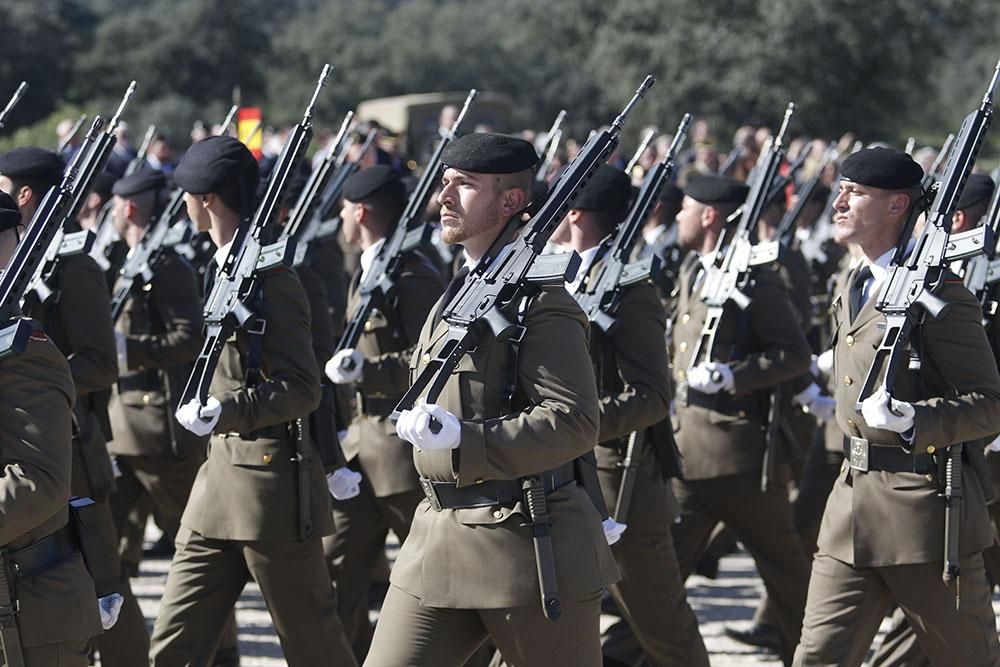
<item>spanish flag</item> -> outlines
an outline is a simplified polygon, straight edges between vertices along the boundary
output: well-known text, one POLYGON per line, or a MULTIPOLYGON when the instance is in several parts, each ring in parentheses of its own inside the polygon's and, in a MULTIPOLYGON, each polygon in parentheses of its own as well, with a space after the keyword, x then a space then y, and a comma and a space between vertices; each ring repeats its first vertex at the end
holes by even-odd
POLYGON ((238 114, 238 121, 237 125, 238 133, 238 139, 247 146, 257 160, 260 160, 262 156, 262 138, 263 134, 262 115, 262 110, 258 107, 240 107, 238 114))

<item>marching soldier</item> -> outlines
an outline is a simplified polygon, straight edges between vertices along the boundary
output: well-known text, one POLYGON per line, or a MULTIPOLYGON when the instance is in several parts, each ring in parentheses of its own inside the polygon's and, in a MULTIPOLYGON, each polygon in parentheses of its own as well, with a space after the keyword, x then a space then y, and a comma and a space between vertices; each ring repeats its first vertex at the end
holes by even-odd
MULTIPOLYGON (((212 435, 208 459, 200 468, 182 519, 176 546, 152 640, 151 665, 208 665, 237 597, 251 576, 260 585, 289 665, 355 665, 336 614, 335 597, 324 562, 320 537, 332 531, 328 493, 320 465, 310 468, 305 506, 300 507, 296 463, 296 437, 289 422, 306 417, 319 402, 319 371, 311 349, 308 302, 295 274, 280 268, 262 277, 261 298, 254 301, 257 316, 266 320, 259 337, 243 328, 227 341, 214 376, 207 405, 200 407, 196 399, 177 410, 178 423, 198 436, 212 435), (297 516, 308 510, 314 529, 310 537, 300 538, 297 516)), ((200 230, 209 230, 217 247, 216 266, 224 262, 238 228, 251 213, 258 180, 258 166, 251 153, 235 139, 219 136, 203 140, 190 148, 173 174, 184 192, 188 213, 200 230)))
POLYGON ((919 198, 922 169, 906 154, 886 148, 864 149, 844 160, 834 220, 837 241, 858 243, 864 259, 852 272, 846 289, 834 298, 834 366, 838 424, 850 439, 845 461, 826 506, 814 560, 801 642, 794 658, 797 665, 860 665, 891 601, 901 606, 922 646, 934 664, 1000 665, 1000 650, 981 551, 993 541, 984 494, 989 475, 980 480, 981 448, 966 446, 960 473, 963 484, 960 536, 961 598, 956 610, 956 591, 942 582, 944 543, 944 505, 939 461, 955 443, 976 441, 995 432, 1000 402, 1000 376, 982 325, 979 305, 954 275, 946 275, 938 296, 952 305, 940 319, 924 318, 911 335, 912 348, 921 355, 919 374, 902 364, 895 378, 894 397, 881 388, 863 401, 860 415, 854 409, 861 387, 884 335, 884 320, 874 304, 907 219, 919 198))
MULTIPOLYGON (((5 357, 0 363, 3 379, 0 385, 0 462, 3 470, 0 481, 0 553, 2 558, 4 598, 11 597, 11 606, 0 613, 2 628, 0 632, 6 656, 16 649, 12 636, 20 641, 22 663, 28 667, 86 667, 89 663, 89 638, 102 633, 94 584, 67 529, 71 479, 73 405, 75 392, 67 361, 39 327, 34 329, 23 352, 5 357)), ((6 192, 0 192, 0 267, 7 267, 17 245, 22 218, 14 201, 6 192)))
MULTIPOLYGON (((708 666, 708 658, 695 616, 688 603, 673 547, 671 528, 677 507, 660 462, 661 454, 646 437, 646 428, 667 417, 670 394, 668 362, 664 340, 666 315, 651 281, 625 287, 615 315, 618 323, 610 333, 591 326, 591 351, 600 400, 600 429, 596 451, 599 480, 608 509, 618 508, 625 466, 634 467, 635 485, 627 502, 628 514, 613 517, 629 527, 611 549, 623 577, 609 591, 637 637, 650 665, 708 666)), ((605 259, 599 255, 602 239, 613 233, 625 216, 631 192, 628 176, 618 168, 601 165, 575 201, 567 216, 570 246, 582 256, 581 270, 569 289, 572 293, 585 291, 588 282, 597 278, 605 259)))
MULTIPOLYGON (((398 437, 388 417, 408 387, 409 358, 423 324, 443 288, 442 279, 432 260, 418 248, 400 259, 403 267, 390 300, 371 313, 357 349, 343 349, 326 364, 326 374, 335 382, 357 388, 357 411, 342 445, 350 467, 363 473, 359 496, 334 502, 335 535, 324 539, 325 550, 335 577, 339 610, 350 640, 355 640, 358 608, 364 605, 373 569, 385 547, 386 534, 390 528, 402 543, 406 539, 416 506, 424 498, 413 463, 412 445, 398 437)), ((344 240, 361 248, 360 268, 350 286, 348 314, 356 311, 362 297, 357 288, 402 214, 406 201, 406 189, 391 167, 379 165, 355 173, 344 185, 342 215, 344 240)))
MULTIPOLYGON (((93 259, 84 252, 66 257, 52 279, 57 296, 42 303, 30 302, 30 315, 40 323, 57 348, 67 357, 76 391, 75 415, 77 427, 73 438, 72 495, 95 499, 112 574, 115 578, 114 591, 124 597, 124 604, 117 622, 110 630, 97 638, 97 645, 105 665, 134 665, 144 661, 148 650, 148 635, 142 614, 118 555, 117 537, 108 499, 115 486, 113 471, 106 445, 111 436, 107 413, 108 394, 117 377, 116 348, 110 314, 110 301, 104 273, 93 259)), ((9 185, 23 217, 30 220, 47 191, 61 180, 63 168, 60 158, 53 153, 36 147, 23 147, 0 156, 1 187, 9 185)))
MULTIPOLYGON (((151 497, 160 524, 171 542, 175 539, 193 481, 204 457, 206 438, 197 437, 174 422, 173 414, 191 366, 201 347, 202 335, 201 301, 195 271, 185 259, 164 248, 154 276, 145 287, 133 291, 117 324, 115 334, 121 374, 109 409, 114 436, 107 449, 115 457, 121 474, 111 504, 119 536, 126 531, 130 514, 146 493, 151 497)), ((145 166, 114 184, 114 219, 118 233, 130 249, 135 247, 158 211, 166 180, 162 173, 145 166)), ((137 572, 139 562, 129 563, 137 572)))
POLYGON ((789 660, 798 639, 808 578, 808 562, 792 523, 787 489, 780 479, 773 479, 765 492, 761 490, 762 465, 766 448, 765 428, 771 388, 804 372, 809 366, 810 352, 778 275, 771 269, 755 270, 750 304, 743 311, 729 303, 720 322, 713 349, 707 351, 707 359, 688 373, 691 357, 703 327, 708 307, 700 300, 700 285, 728 216, 745 200, 749 188, 740 182, 724 177, 707 176, 692 180, 686 188, 683 206, 677 218, 679 242, 693 252, 682 267, 673 335, 673 372, 678 386, 676 405, 676 441, 684 461, 684 480, 674 480, 674 490, 680 505, 680 520, 672 527, 681 575, 686 578, 704 550, 713 528, 723 520, 751 553, 775 607, 783 659, 789 660))
MULTIPOLYGON (((376 667, 409 664, 460 665, 489 637, 509 663, 600 665, 599 622, 601 589, 618 578, 594 503, 575 479, 573 460, 593 449, 597 442, 599 405, 587 348, 588 322, 572 298, 560 286, 542 289, 524 308, 524 332, 514 358, 510 343, 488 337, 460 361, 443 388, 438 404, 420 404, 402 413, 396 431, 414 445, 414 461, 427 497, 417 508, 409 535, 400 550, 366 665, 376 667), (553 623, 543 613, 532 534, 524 504, 521 477, 540 475, 545 482, 552 549, 562 604, 562 615, 553 623), (516 385, 510 400, 503 386, 516 385), (435 433, 430 417, 442 426, 435 433)), ((439 195, 443 241, 463 245, 470 265, 480 261, 508 221, 529 206, 536 154, 530 142, 497 134, 477 133, 455 139, 442 154, 446 167, 439 195)), ((410 364, 417 373, 434 356, 449 325, 438 316, 468 275, 464 270, 457 275, 423 327, 410 364)))
MULTIPOLYGON (((893 623, 871 660, 872 667, 889 667, 895 665, 902 667, 914 667, 931 664, 902 610, 898 608, 893 612, 893 623)), ((964 187, 952 220, 951 233, 959 233, 977 227, 986 213, 993 193, 994 183, 987 174, 970 174, 964 187)), ((998 516, 1000 512, 1000 458, 995 439, 986 449, 986 457, 992 484, 992 498, 988 505, 993 528, 993 542, 983 553, 984 565, 992 587, 1000 581, 1000 541, 997 537, 998 516)), ((996 358, 1000 360, 1000 333, 996 325, 996 314, 985 318, 987 335, 996 358)), ((963 262, 959 261, 954 269, 957 273, 963 262)))

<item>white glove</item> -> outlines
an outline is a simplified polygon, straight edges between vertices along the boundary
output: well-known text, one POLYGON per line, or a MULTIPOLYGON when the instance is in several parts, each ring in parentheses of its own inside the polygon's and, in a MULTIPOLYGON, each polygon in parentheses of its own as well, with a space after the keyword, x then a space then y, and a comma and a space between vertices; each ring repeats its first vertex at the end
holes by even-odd
POLYGON ((883 386, 862 402, 861 407, 862 415, 869 427, 887 430, 902 434, 914 427, 915 410, 911 404, 893 399, 883 386))
POLYGON ((361 378, 364 362, 362 354, 351 348, 347 348, 336 353, 325 365, 325 373, 330 380, 336 384, 347 384, 355 382, 361 378))
POLYGON ((396 432, 398 436, 414 445, 419 450, 446 450, 458 447, 460 440, 461 427, 458 419, 450 412, 435 404, 417 404, 413 409, 402 412, 396 425, 396 432), (432 418, 441 426, 436 433, 432 431, 432 418))
POLYGON ((117 330, 114 330, 117 357, 118 363, 120 368, 126 369, 128 368, 127 361, 126 335, 117 330))
POLYGON ((722 390, 732 392, 734 387, 734 381, 732 372, 728 365, 714 362, 705 362, 697 366, 688 373, 687 378, 689 387, 706 394, 715 394, 722 390))
POLYGON ((342 467, 337 469, 332 473, 326 475, 327 484, 330 494, 338 501, 348 500, 357 496, 360 492, 360 483, 362 479, 361 474, 346 467, 342 467))
POLYGON ((613 518, 609 517, 602 521, 602 528, 608 544, 611 545, 615 544, 621 537, 628 525, 615 521, 613 518))
POLYGON ((993 440, 987 445, 986 449, 990 451, 996 452, 1000 452, 1000 436, 999 436, 993 440))
POLYGON ((831 397, 824 395, 819 395, 814 400, 803 406, 804 411, 814 416, 818 421, 828 422, 834 420, 836 413, 836 400, 831 397))
POLYGON ((113 476, 116 479, 120 478, 123 475, 116 457, 114 456, 110 456, 111 468, 112 468, 113 476))
POLYGON ((828 375, 833 371, 834 354, 832 349, 828 349, 819 355, 816 360, 816 364, 818 371, 824 374, 828 375))
POLYGON ((178 423, 189 431, 199 436, 205 436, 212 432, 219 419, 221 412, 221 405, 218 400, 210 396, 207 401, 205 406, 201 406, 197 399, 193 399, 186 404, 179 407, 175 414, 178 423))
POLYGON ((108 630, 112 628, 118 620, 124 601, 123 596, 117 593, 113 593, 109 595, 98 599, 99 612, 103 629, 108 630))

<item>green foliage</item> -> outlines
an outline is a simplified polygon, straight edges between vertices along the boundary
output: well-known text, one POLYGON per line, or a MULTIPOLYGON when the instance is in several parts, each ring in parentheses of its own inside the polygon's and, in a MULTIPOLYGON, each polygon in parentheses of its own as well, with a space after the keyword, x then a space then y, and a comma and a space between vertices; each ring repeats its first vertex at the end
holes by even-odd
MULTIPOLYGON (((1000 5, 993 0, 704 0, 545 0, 365 0, 245 0, 239 3, 204 0, 150 0, 141 4, 119 0, 0 0, 0 29, 10 37, 0 58, 0 98, 25 77, 33 86, 14 120, 14 126, 50 118, 57 104, 78 106, 90 113, 109 113, 131 79, 140 85, 126 116, 138 135, 152 121, 182 145, 194 118, 216 123, 238 87, 244 104, 262 106, 268 123, 287 123, 297 119, 325 61, 336 67, 317 108, 317 124, 335 126, 345 111, 365 99, 398 94, 475 88, 506 94, 516 102, 515 127, 546 127, 561 108, 568 108, 568 130, 578 138, 612 117, 647 72, 659 80, 630 122, 627 144, 645 123, 672 129, 686 110, 708 118, 722 144, 740 123, 777 125, 788 100, 799 106, 792 132, 830 138, 851 130, 864 139, 901 143, 912 134, 923 144, 937 144, 978 100, 997 56, 995 36, 1000 28, 1000 5)), ((1000 129, 990 139, 1000 146, 1000 129)))

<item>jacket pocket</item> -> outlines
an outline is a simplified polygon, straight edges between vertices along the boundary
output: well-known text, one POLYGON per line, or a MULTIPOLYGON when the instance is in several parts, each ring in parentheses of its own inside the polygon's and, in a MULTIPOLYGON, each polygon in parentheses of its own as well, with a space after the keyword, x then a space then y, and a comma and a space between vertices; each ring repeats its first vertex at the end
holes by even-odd
POLYGON ((230 463, 237 466, 267 469, 275 469, 291 467, 294 463, 288 442, 281 440, 261 438, 253 441, 234 439, 229 439, 228 445, 230 449, 230 463))

